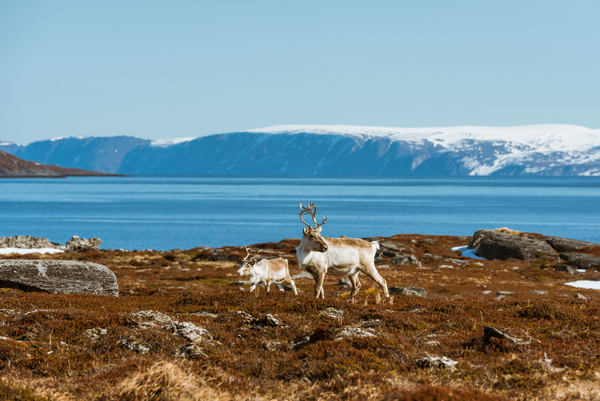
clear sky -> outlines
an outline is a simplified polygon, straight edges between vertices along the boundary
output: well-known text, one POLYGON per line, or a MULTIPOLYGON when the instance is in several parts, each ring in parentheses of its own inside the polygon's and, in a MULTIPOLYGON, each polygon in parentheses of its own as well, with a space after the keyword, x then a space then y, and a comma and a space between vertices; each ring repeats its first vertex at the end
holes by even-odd
POLYGON ((129 135, 152 139, 196 136, 283 124, 337 124, 406 127, 473 125, 501 126, 546 123, 574 124, 600 129, 600 1, 499 0, 291 1, 150 1, 35 1, 5 0, 0 3, 0 140, 27 143, 59 136, 104 136, 129 135))

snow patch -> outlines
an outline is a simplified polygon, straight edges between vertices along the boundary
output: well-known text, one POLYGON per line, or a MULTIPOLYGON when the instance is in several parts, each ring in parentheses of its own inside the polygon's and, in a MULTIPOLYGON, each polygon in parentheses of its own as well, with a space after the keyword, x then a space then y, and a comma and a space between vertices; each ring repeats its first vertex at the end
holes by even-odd
POLYGON ((169 147, 169 146, 185 142, 188 142, 193 140, 197 138, 194 137, 185 137, 181 138, 175 138, 163 139, 155 140, 151 142, 150 146, 159 147, 169 147))
POLYGON ((51 254, 64 252, 63 250, 52 248, 41 248, 33 249, 13 248, 0 248, 0 254, 23 254, 38 253, 43 254, 47 253, 51 254))
POLYGON ((579 280, 581 281, 577 281, 569 283, 565 283, 565 285, 571 286, 577 288, 589 289, 593 289, 600 290, 600 281, 579 280))
POLYGON ((247 132, 274 134, 285 134, 308 133, 327 135, 345 135, 363 139, 380 138, 388 138, 394 141, 419 142, 429 141, 449 149, 455 149, 459 147, 470 146, 470 141, 480 141, 491 142, 497 145, 502 145, 507 142, 530 148, 534 148, 540 153, 565 152, 571 150, 580 151, 600 146, 600 130, 580 126, 561 124, 542 124, 534 125, 499 127, 470 126, 442 127, 404 128, 337 125, 281 125, 249 130, 247 132))
POLYGON ((61 136, 63 137, 59 137, 51 138, 50 141, 52 142, 67 139, 72 138, 79 139, 83 139, 87 137, 81 136, 61 136))

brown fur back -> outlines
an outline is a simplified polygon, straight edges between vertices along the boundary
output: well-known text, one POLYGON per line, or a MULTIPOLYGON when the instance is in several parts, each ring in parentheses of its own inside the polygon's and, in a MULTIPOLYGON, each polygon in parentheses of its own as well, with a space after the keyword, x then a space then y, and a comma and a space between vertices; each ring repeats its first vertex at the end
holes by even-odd
POLYGON ((365 240, 354 238, 329 238, 325 237, 323 238, 329 245, 336 246, 351 246, 357 248, 362 248, 371 249, 373 244, 365 240))

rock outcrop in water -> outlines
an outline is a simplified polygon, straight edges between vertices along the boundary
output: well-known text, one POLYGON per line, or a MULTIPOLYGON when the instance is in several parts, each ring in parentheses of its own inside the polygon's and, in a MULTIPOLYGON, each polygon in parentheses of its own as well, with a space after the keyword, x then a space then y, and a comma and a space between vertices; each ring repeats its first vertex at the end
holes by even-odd
POLYGON ((58 249, 62 249, 60 244, 51 242, 46 238, 41 237, 23 236, 11 236, 9 237, 0 237, 0 248, 7 248, 30 249, 53 248, 58 249))
POLYGON ((34 249, 38 249, 47 248, 60 250, 77 252, 91 250, 100 250, 99 246, 103 243, 100 239, 96 238, 85 239, 78 236, 74 236, 64 245, 50 241, 46 238, 41 237, 23 236, 12 236, 8 237, 0 237, 0 248, 34 249))

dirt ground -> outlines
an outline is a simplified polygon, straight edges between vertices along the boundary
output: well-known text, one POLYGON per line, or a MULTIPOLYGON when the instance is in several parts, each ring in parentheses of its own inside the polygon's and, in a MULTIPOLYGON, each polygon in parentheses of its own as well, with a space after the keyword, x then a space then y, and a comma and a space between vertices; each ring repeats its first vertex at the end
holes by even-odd
MULTIPOLYGON (((116 274, 121 296, 57 295, 0 288, 0 399, 116 400, 285 399, 470 400, 600 400, 600 292, 564 286, 572 280, 600 280, 599 271, 591 270, 575 275, 553 269, 553 263, 542 259, 529 262, 517 260, 495 261, 469 259, 450 249, 468 244, 469 237, 399 235, 376 239, 403 254, 414 254, 422 265, 393 265, 391 252, 378 257, 376 265, 390 287, 421 287, 428 296, 400 295, 384 298, 374 282, 361 275, 362 290, 351 300, 348 287, 338 284, 340 278, 328 277, 325 282, 325 300, 313 299, 313 278, 296 278, 299 295, 272 287, 269 294, 261 286, 251 293, 236 272, 245 253, 243 247, 205 248, 159 252, 88 251, 48 255, 1 255, 2 259, 57 259, 89 261, 105 265, 116 274)), ((292 275, 299 273, 294 251, 300 240, 287 239, 277 243, 254 244, 265 257, 287 257, 292 275)))

